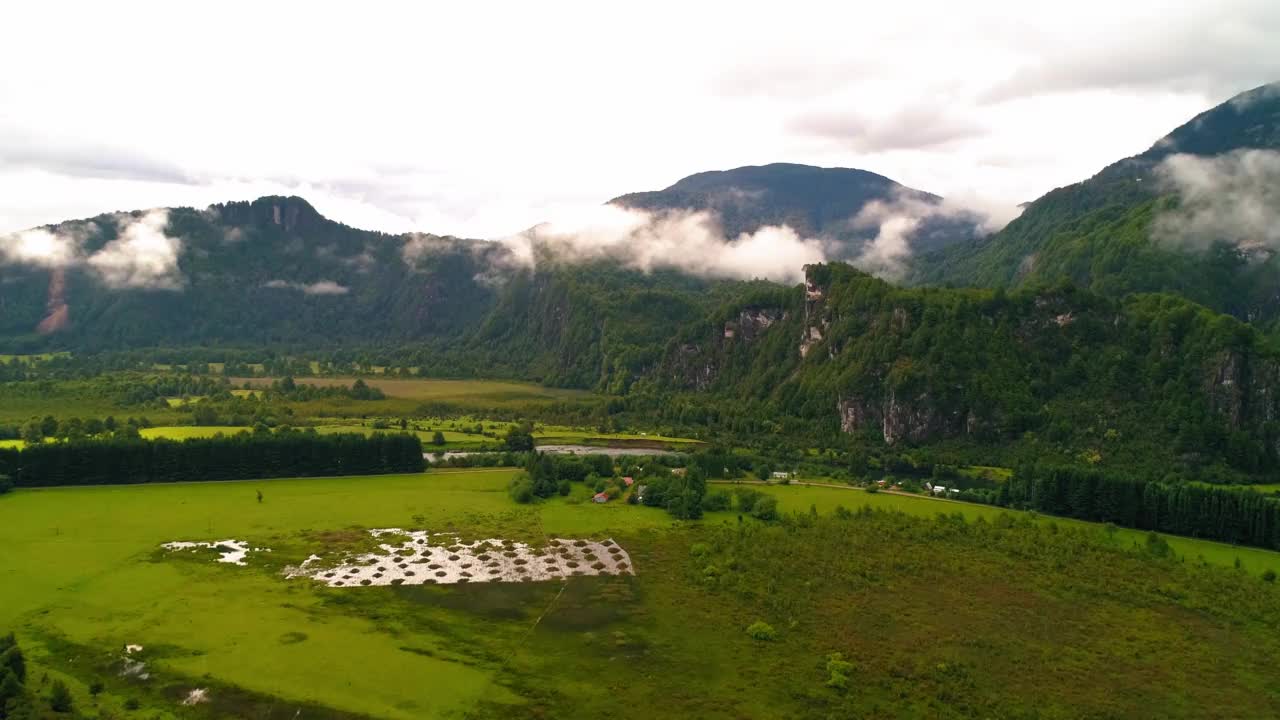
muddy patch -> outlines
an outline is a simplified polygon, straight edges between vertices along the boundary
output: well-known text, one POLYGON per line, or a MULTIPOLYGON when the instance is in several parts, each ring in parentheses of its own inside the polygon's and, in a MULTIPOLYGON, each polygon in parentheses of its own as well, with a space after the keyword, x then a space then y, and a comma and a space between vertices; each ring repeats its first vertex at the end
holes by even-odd
POLYGON ((287 578, 308 577, 332 587, 352 587, 505 582, 535 582, 578 576, 611 575, 635 575, 628 552, 611 540, 595 541, 556 538, 540 549, 512 540, 489 539, 466 542, 451 533, 430 533, 426 531, 408 531, 394 528, 369 530, 374 538, 382 541, 373 552, 338 558, 336 564, 326 563, 324 558, 313 555, 300 565, 284 570, 287 578))

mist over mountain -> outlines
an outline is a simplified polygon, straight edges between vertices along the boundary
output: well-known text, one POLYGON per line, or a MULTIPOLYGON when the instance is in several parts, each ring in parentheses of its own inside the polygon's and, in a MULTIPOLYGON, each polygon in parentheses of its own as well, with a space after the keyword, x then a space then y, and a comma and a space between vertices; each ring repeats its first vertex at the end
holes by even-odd
POLYGON ((788 227, 801 237, 815 239, 827 259, 848 261, 871 272, 895 278, 901 275, 912 256, 982 236, 1001 226, 1017 212, 1011 208, 1008 217, 994 218, 978 210, 950 203, 936 195, 904 186, 886 177, 864 170, 779 163, 699 173, 682 179, 663 190, 625 194, 611 200, 610 204, 657 214, 706 213, 713 216, 727 239, 751 234, 770 227, 788 227))
POLYGON ((1113 295, 1155 291, 1175 292, 1237 317, 1269 324, 1280 315, 1280 266, 1275 259, 1280 242, 1276 229, 1280 224, 1280 83, 1252 89, 1200 114, 1163 137, 1143 153, 1115 162, 1083 182, 1053 190, 1029 205, 1020 217, 998 233, 918 257, 908 280, 915 283, 1001 287, 1068 281, 1113 295))

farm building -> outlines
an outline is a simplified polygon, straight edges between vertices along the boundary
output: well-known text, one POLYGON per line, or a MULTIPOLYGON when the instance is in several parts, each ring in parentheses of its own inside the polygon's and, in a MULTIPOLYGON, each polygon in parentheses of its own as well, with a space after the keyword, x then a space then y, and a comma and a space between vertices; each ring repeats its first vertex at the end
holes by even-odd
POLYGON ((795 476, 795 472, 779 471, 773 471, 771 477, 774 479, 789 479, 795 476))
POLYGON ((598 503, 606 503, 609 499, 607 492, 601 492, 593 495, 593 502, 598 503))

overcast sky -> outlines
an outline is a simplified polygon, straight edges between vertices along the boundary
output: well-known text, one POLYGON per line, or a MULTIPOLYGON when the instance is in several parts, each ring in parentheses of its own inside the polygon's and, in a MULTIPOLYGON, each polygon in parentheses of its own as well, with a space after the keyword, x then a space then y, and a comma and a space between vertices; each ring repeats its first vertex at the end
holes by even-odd
POLYGON ((1001 204, 1029 200, 1139 151, 1195 114, 1242 91, 1280 78, 1280 2, 1273 0, 1006 2, 748 2, 273 3, 259 2, 72 3, 12 2, 0 7, 0 232, 110 211, 208 203, 282 193, 303 195, 328 216, 361 228, 497 237, 626 192, 664 187, 692 172, 779 161, 864 168, 930 192, 1001 204))

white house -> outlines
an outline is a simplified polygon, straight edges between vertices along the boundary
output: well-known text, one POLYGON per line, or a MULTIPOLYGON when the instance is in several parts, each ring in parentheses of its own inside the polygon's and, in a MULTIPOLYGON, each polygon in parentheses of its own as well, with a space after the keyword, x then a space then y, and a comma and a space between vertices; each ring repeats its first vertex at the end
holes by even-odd
POLYGON ((791 472, 783 471, 775 471, 770 475, 774 479, 789 479, 795 476, 795 473, 791 472))

